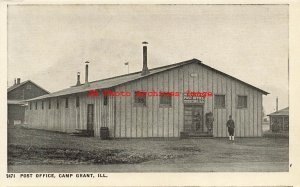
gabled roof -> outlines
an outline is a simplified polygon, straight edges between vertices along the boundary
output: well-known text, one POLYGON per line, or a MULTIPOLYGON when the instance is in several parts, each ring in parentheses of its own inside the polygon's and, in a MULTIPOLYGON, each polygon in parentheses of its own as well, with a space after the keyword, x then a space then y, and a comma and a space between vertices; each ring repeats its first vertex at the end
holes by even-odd
POLYGON ((27 83, 28 82, 30 81, 28 80, 26 81, 19 83, 21 84, 16 84, 12 86, 7 89, 7 92, 9 92, 27 83))
POLYGON ((266 116, 288 116, 289 114, 289 107, 286 107, 286 108, 279 110, 268 115, 266 116))
POLYGON ((155 68, 149 69, 150 73, 144 76, 141 76, 141 71, 136 72, 119 76, 109 78, 90 82, 87 84, 83 84, 79 86, 75 86, 68 88, 55 92, 28 100, 29 101, 42 99, 61 96, 66 95, 84 92, 91 90, 101 89, 105 89, 113 87, 122 84, 147 77, 162 72, 189 64, 195 63, 206 67, 214 71, 234 79, 239 81, 255 89, 256 89, 264 94, 269 94, 269 93, 251 85, 236 78, 226 74, 222 72, 204 64, 199 60, 197 59, 192 59, 190 60, 189 60, 173 64, 159 67, 155 68))
POLYGON ((28 81, 21 82, 20 84, 16 84, 12 86, 7 89, 7 92, 9 92, 16 89, 16 88, 20 88, 19 87, 26 84, 27 83, 31 83, 41 89, 48 93, 50 93, 50 92, 46 90, 30 80, 26 80, 28 81))

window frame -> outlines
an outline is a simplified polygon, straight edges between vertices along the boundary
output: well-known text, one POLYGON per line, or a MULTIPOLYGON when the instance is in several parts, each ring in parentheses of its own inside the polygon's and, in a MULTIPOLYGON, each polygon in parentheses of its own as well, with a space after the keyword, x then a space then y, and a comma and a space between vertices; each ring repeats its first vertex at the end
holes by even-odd
POLYGON ((56 103, 56 108, 59 109, 59 98, 57 98, 56 103))
POLYGON ((103 97, 103 105, 106 106, 108 105, 108 97, 109 96, 105 95, 103 97))
POLYGON ((172 96, 162 95, 160 96, 159 97, 159 107, 163 108, 167 107, 166 108, 172 107, 173 101, 172 97, 173 98, 172 96), (162 98, 170 98, 170 104, 162 103, 161 104, 162 98))
POLYGON ((76 96, 75 100, 76 106, 76 108, 79 108, 80 106, 80 100, 79 96, 76 96))
POLYGON ((65 99, 65 108, 69 108, 69 98, 67 96, 65 99))
POLYGON ((136 96, 136 93, 139 92, 145 92, 143 91, 135 91, 133 95, 133 98, 134 106, 139 107, 147 107, 147 91, 146 94, 145 96, 136 96), (136 97, 141 97, 146 98, 144 100, 146 101, 143 103, 137 103, 136 101, 136 97))
POLYGON ((226 107, 226 95, 224 94, 214 94, 214 108, 217 109, 225 109, 226 107), (216 97, 218 97, 219 96, 223 96, 224 98, 224 106, 222 106, 216 105, 216 97))
POLYGON ((44 101, 42 99, 42 107, 41 107, 43 111, 44 109, 44 101))
POLYGON ((38 102, 36 100, 35 105, 35 110, 37 110, 38 106, 38 102))
POLYGON ((237 95, 237 99, 236 106, 237 109, 247 109, 248 107, 248 96, 246 95, 237 95), (239 106, 239 97, 246 97, 246 107, 242 106, 239 106))
POLYGON ((48 109, 51 109, 52 105, 51 107, 51 99, 49 99, 48 109))

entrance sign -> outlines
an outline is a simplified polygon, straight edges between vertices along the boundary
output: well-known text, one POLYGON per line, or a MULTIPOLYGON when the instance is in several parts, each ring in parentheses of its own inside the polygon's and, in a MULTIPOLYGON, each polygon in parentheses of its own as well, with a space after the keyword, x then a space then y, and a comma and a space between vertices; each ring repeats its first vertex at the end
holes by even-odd
POLYGON ((198 97, 192 96, 188 96, 188 93, 184 93, 183 100, 184 103, 189 103, 204 104, 205 102, 205 97, 198 97))

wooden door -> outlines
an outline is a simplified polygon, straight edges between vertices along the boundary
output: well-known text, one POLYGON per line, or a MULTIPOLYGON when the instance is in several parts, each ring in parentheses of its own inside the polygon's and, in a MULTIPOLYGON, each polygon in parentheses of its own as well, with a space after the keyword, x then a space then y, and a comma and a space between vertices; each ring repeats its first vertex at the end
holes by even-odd
POLYGON ((184 131, 190 133, 202 133, 203 131, 203 110, 203 105, 185 105, 184 108, 184 131))
POLYGON ((92 104, 88 104, 87 113, 87 130, 90 136, 93 136, 94 132, 94 105, 92 104))

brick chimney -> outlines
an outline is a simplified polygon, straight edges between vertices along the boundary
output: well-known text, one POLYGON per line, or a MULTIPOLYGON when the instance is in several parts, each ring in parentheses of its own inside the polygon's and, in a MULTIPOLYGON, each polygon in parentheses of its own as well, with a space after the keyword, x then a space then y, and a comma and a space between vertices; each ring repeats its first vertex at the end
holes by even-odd
POLYGON ((141 74, 143 76, 149 74, 149 71, 147 65, 147 46, 148 42, 144 41, 143 43, 142 41, 143 47, 143 68, 141 74))
POLYGON ((77 86, 81 85, 80 80, 80 72, 77 72, 77 81, 76 86, 77 86))
POLYGON ((21 78, 17 78, 17 85, 19 85, 21 81, 21 78))

